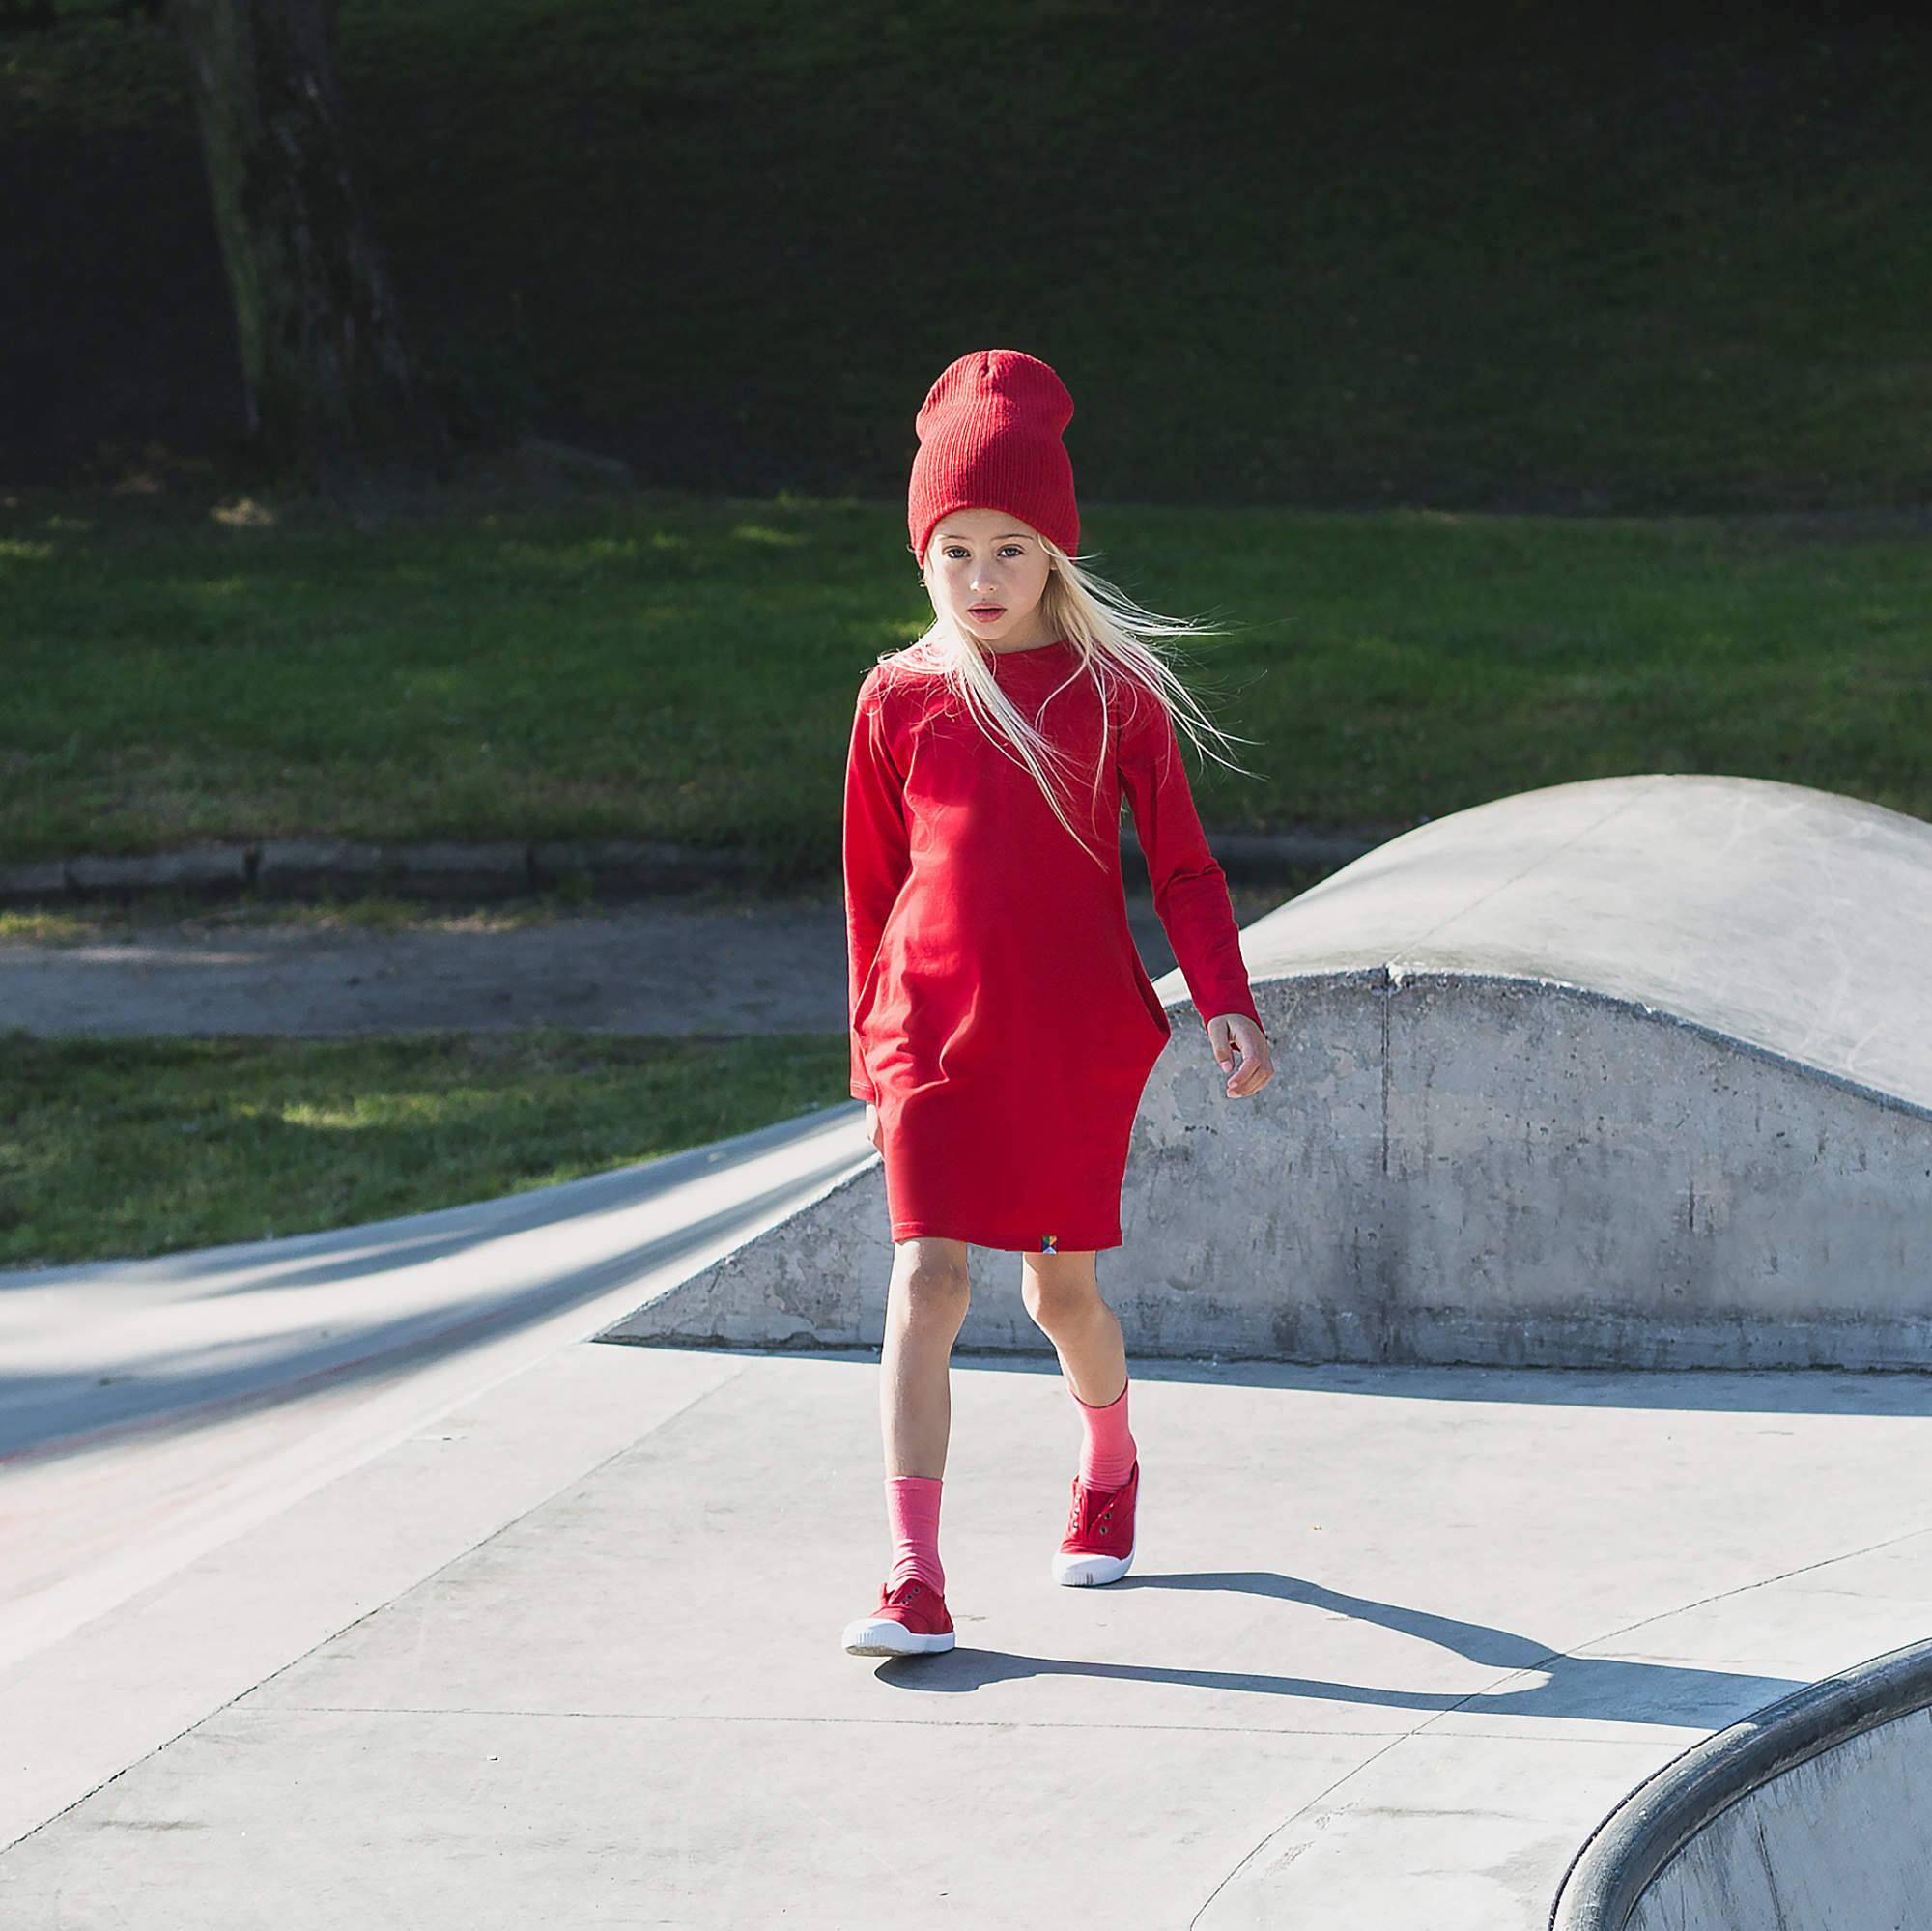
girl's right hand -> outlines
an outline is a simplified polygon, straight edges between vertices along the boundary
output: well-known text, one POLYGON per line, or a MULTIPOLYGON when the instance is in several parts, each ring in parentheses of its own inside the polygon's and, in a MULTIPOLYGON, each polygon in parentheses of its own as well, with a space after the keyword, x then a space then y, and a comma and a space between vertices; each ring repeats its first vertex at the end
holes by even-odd
POLYGON ((876 1103, 867 1101, 865 1117, 865 1129, 867 1138, 876 1150, 882 1151, 879 1136, 879 1118, 876 1103))

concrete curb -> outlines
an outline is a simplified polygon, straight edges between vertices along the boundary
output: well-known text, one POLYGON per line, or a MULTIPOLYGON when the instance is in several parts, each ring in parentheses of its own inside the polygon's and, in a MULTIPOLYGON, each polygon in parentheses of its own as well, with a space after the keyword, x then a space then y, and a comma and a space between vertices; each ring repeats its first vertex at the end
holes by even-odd
POLYGON ((1647 1889, 1671 1860, 1724 1810, 1774 1779, 1880 1726, 1932 1706, 1932 1639, 1899 1648, 1784 1697, 1694 1746, 1637 1787, 1584 1844, 1558 1889, 1549 1919, 1550 1931, 1623 1931, 1647 1889))
MULTIPOLYGON (((287 840, 238 845, 207 845, 146 856, 79 856, 0 868, 0 905, 28 906, 104 900, 130 901, 150 893, 168 892, 216 898, 253 891, 271 898, 298 900, 330 893, 351 897, 379 890, 426 898, 497 898, 536 893, 581 877, 600 895, 623 896, 685 891, 723 881, 755 879, 761 868, 749 853, 651 841, 374 844, 319 840, 287 840)), ((1300 829, 1282 834, 1210 833, 1212 846, 1230 880, 1269 882, 1298 868, 1344 866, 1409 828, 1394 825, 1300 829)), ((1122 831, 1122 865, 1130 883, 1144 883, 1147 869, 1136 836, 1122 831)), ((837 881, 836 866, 824 877, 837 881)))

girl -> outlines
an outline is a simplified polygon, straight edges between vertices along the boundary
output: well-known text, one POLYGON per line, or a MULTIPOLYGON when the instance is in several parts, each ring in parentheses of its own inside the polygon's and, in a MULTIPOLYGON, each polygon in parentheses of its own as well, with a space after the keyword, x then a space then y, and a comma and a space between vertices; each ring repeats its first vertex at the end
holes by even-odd
POLYGON ((1073 403, 1054 370, 1028 355, 996 349, 964 355, 943 372, 922 405, 909 495, 909 543, 933 607, 934 623, 915 643, 881 658, 860 686, 845 778, 843 837, 851 1025, 851 1093, 867 1101, 867 1134, 883 1156, 894 1254, 882 1358, 881 1411, 893 1563, 873 1612, 845 1627, 843 1647, 860 1656, 921 1654, 954 1646, 936 1535, 950 1424, 949 1357, 968 1307, 967 1243, 1021 1252, 1023 1304, 1052 1343, 1085 1433, 1068 1519, 1051 1573, 1063 1584, 1106 1584, 1125 1575, 1133 1559, 1139 1473, 1122 1328, 1095 1283, 1095 1251, 1121 1245, 1121 1187, 1137 1103, 1172 1029, 1136 951, 1126 917, 1118 838, 1122 795, 1131 805, 1163 924, 1234 1098, 1252 1096, 1272 1078, 1271 1053, 1247 980, 1224 874, 1206 843, 1179 753, 1174 710, 1220 737, 1151 643, 1197 628, 1146 611, 1077 565, 1078 516, 1064 432, 1073 403))

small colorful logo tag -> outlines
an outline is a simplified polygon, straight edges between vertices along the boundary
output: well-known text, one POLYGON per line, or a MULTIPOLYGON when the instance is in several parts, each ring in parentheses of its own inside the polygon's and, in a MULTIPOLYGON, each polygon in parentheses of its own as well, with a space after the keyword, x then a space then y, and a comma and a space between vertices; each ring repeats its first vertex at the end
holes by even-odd
POLYGON ((1045 1234, 1041 1239, 1041 1252, 1046 1253, 1057 1253, 1057 1236, 1051 1234, 1045 1234))

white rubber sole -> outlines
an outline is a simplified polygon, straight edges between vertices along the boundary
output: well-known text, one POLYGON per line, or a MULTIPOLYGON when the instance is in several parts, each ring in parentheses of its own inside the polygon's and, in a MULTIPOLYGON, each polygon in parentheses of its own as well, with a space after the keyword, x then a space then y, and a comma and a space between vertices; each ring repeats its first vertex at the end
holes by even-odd
POLYGON ((1131 1548, 1124 1557, 1055 1553, 1052 1563, 1053 1580, 1065 1586, 1100 1586, 1122 1579, 1131 1568, 1135 1551, 1131 1548))
POLYGON ((868 1657, 891 1657, 943 1652, 954 1648, 954 1633, 923 1634, 907 1630, 902 1624, 891 1619, 865 1618, 846 1625, 841 1640, 847 1654, 868 1657))

